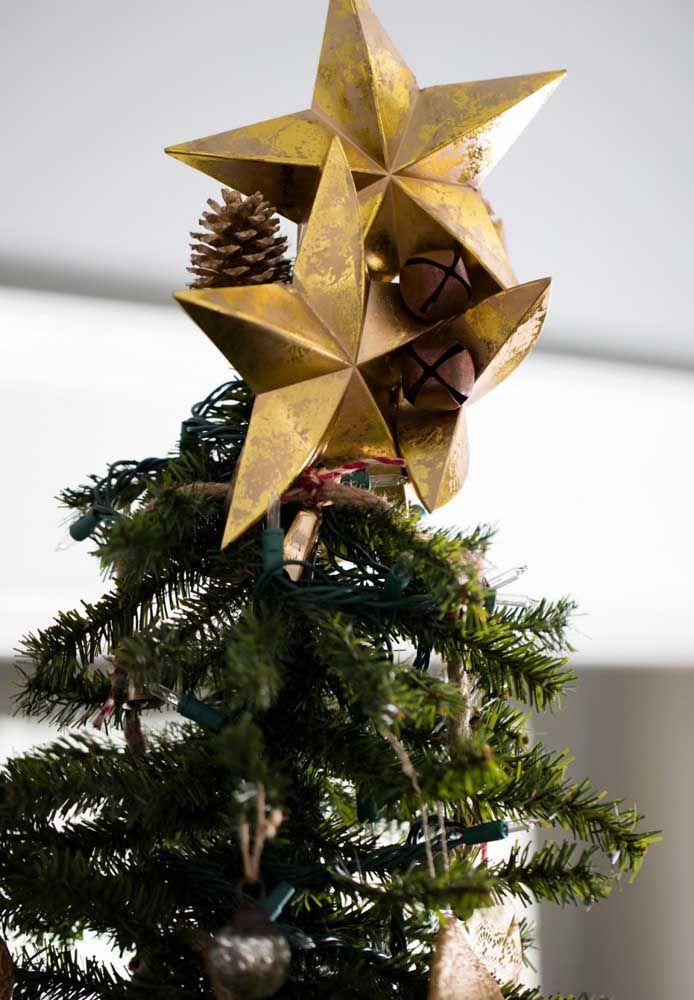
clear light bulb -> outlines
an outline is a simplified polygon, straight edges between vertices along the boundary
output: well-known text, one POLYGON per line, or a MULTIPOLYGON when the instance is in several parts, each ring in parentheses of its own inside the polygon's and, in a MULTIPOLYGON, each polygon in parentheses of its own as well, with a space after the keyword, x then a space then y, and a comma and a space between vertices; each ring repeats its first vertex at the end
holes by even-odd
POLYGON ((491 577, 487 581, 488 585, 491 589, 498 590, 513 583, 528 571, 528 566, 521 566, 506 570, 491 577))
POLYGON ((541 824, 536 821, 527 820, 523 821, 518 821, 508 825, 508 834, 527 833, 531 832, 540 826, 541 824))
POLYGON ((71 536, 68 530, 62 537, 55 547, 55 552, 63 552, 68 550, 76 544, 76 540, 71 536))
POLYGON ((521 608, 530 610, 535 608, 539 605, 539 601, 526 595, 516 594, 508 594, 504 595, 499 595, 496 603, 500 606, 521 608))
POLYGON ((158 683, 150 683, 147 688, 149 693, 163 702, 177 708, 180 700, 177 694, 173 691, 158 683))

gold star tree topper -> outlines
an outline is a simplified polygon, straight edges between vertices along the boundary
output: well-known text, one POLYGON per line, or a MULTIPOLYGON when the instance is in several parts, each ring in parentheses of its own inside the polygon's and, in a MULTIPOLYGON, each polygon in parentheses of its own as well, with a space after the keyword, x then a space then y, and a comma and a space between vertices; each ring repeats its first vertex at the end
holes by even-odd
POLYGON ((290 219, 302 224, 307 218, 316 192, 320 170, 335 135, 340 136, 359 195, 359 205, 366 238, 366 261, 372 277, 389 281, 411 255, 430 248, 463 248, 468 271, 479 270, 491 293, 517 283, 497 229, 477 187, 558 86, 565 72, 559 71, 421 89, 365 0, 330 0, 327 24, 311 109, 172 147, 166 152, 248 195, 259 189, 290 219))
MULTIPOLYGON (((223 546, 233 541, 263 516, 274 498, 281 496, 307 466, 319 461, 329 465, 361 457, 402 457, 419 496, 429 511, 445 503, 461 489, 469 466, 464 408, 454 413, 424 413, 400 401, 396 351, 434 328, 417 319, 404 308, 397 284, 367 282, 364 239, 360 219, 358 195, 347 156, 339 139, 331 140, 314 204, 299 252, 291 285, 274 284, 178 292, 177 300, 256 393, 249 430, 234 480, 223 546)), ((471 401, 480 397, 509 374, 522 361, 539 336, 546 310, 549 280, 514 287, 485 299, 446 328, 472 353, 477 379, 471 401)))

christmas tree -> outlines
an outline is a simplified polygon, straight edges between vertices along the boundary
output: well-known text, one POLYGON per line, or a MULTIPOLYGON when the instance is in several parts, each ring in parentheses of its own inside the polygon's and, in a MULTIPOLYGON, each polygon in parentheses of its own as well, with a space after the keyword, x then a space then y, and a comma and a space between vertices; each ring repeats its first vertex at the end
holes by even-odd
POLYGON ((71 536, 91 543, 114 584, 100 601, 63 614, 25 640, 19 710, 69 727, 65 737, 10 761, 0 774, 0 926, 10 948, 0 948, 0 999, 185 998, 429 998, 433 1000, 540 1000, 540 992, 519 985, 533 934, 520 909, 534 900, 587 905, 605 897, 622 874, 635 875, 655 835, 639 831, 639 815, 567 776, 570 757, 546 748, 527 733, 532 712, 555 708, 573 681, 568 637, 574 605, 503 598, 513 574, 490 570, 491 531, 434 531, 422 517, 460 490, 468 467, 465 408, 511 373, 534 345, 546 314, 548 281, 516 285, 498 228, 476 185, 560 79, 557 73, 421 91, 363 0, 332 0, 313 109, 298 115, 176 147, 171 152, 233 186, 203 217, 193 250, 194 287, 177 298, 241 374, 194 407, 169 457, 118 462, 61 498, 74 513, 71 536), (302 226, 299 253, 292 268, 265 195, 302 226), (115 966, 78 958, 75 945, 86 932, 112 944, 115 966), (520 848, 516 833, 531 826, 564 831, 564 839, 520 848), (166 705, 178 714, 165 728, 149 726, 166 705))

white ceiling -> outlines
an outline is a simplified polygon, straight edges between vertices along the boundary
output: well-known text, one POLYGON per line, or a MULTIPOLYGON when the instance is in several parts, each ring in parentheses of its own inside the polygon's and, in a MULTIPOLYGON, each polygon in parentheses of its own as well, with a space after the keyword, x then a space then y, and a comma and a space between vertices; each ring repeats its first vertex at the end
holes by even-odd
MULTIPOLYGON (((184 283, 188 232, 205 198, 217 192, 215 182, 162 155, 163 146, 303 108, 310 102, 326 7, 325 0, 266 0, 260 5, 223 0, 194 4, 180 0, 122 0, 116 5, 83 0, 25 0, 5 8, 0 83, 5 100, 0 116, 4 149, 0 162, 3 203, 0 237, 0 273, 5 283, 164 301, 170 290, 184 283)), ((555 0, 497 0, 493 5, 451 0, 374 0, 374 8, 424 85, 566 67, 570 77, 493 174, 486 191, 506 221, 514 263, 522 281, 550 274, 556 276, 552 319, 545 336, 546 347, 688 365, 694 364, 694 340, 688 300, 694 215, 690 179, 693 152, 691 55, 692 5, 678 0, 586 0, 558 5, 555 0)))

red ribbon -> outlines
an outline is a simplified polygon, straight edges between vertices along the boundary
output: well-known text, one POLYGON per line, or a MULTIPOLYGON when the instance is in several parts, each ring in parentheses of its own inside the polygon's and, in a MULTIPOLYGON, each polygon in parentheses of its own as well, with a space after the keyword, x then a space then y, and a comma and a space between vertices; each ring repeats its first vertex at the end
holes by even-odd
POLYGON ((330 482, 340 482, 344 476, 376 466, 386 465, 401 468, 406 464, 402 458, 377 457, 372 459, 365 459, 351 462, 330 470, 320 470, 316 467, 310 468, 297 479, 290 490, 282 498, 282 502, 287 503, 308 492, 310 500, 315 502, 325 483, 330 482))
POLYGON ((107 699, 100 709, 92 724, 97 730, 101 730, 106 722, 112 714, 115 708, 124 672, 120 667, 115 666, 111 673, 111 685, 107 699))

